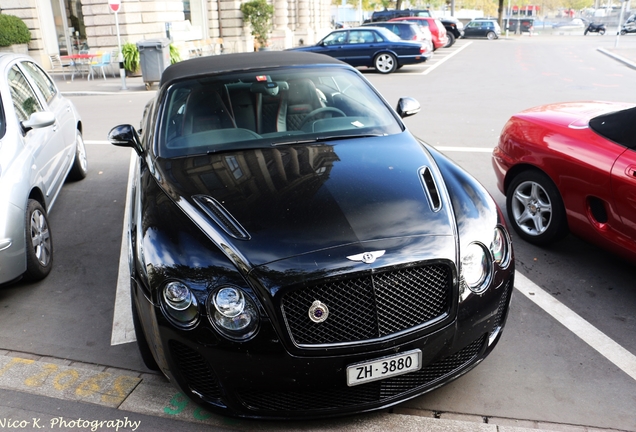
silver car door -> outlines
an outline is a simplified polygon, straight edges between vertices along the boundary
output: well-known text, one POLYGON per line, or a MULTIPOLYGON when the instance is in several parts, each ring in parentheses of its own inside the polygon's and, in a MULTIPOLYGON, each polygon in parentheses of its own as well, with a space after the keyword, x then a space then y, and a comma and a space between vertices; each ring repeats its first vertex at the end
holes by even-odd
POLYGON ((56 133, 61 134, 64 145, 64 159, 62 171, 67 172, 73 161, 75 151, 76 129, 76 121, 70 101, 61 96, 56 86, 51 79, 37 64, 32 61, 24 61, 20 63, 24 69, 28 78, 32 81, 50 111, 54 113, 58 127, 56 133))
MULTIPOLYGON (((30 129, 24 133, 23 138, 24 150, 30 154, 33 159, 33 164, 31 168, 31 184, 40 187, 45 196, 47 208, 61 186, 61 181, 58 172, 63 162, 63 142, 60 134, 56 133, 58 127, 56 123, 47 127, 30 129)), ((22 122, 28 120, 33 113, 44 111, 44 106, 36 93, 29 83, 21 70, 15 65, 9 70, 8 81, 17 121, 22 122)))

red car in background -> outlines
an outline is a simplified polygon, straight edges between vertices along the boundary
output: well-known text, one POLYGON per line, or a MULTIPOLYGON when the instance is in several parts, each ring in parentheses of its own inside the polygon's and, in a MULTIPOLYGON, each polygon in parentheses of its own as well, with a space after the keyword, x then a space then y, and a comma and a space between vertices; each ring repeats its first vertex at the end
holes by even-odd
POLYGON ((388 20, 391 21, 405 21, 418 24, 423 27, 428 27, 432 35, 434 48, 435 49, 448 46, 449 42, 446 29, 439 19, 431 17, 399 17, 388 20))
POLYGON ((492 161, 499 189, 506 195, 506 205, 510 223, 521 238, 538 245, 546 245, 562 238, 569 232, 636 262, 636 106, 632 104, 608 102, 575 102, 540 106, 517 113, 505 125, 493 153, 492 161))

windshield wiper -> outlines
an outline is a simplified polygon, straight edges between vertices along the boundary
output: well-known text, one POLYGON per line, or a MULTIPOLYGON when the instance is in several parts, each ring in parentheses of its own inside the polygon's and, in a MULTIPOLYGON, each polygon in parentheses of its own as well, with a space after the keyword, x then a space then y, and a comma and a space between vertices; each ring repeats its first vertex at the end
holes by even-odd
POLYGON ((276 142, 272 143, 272 146, 280 146, 287 145, 304 144, 322 142, 360 138, 376 137, 385 136, 385 134, 353 134, 351 135, 341 135, 327 136, 317 137, 313 139, 295 140, 276 142))

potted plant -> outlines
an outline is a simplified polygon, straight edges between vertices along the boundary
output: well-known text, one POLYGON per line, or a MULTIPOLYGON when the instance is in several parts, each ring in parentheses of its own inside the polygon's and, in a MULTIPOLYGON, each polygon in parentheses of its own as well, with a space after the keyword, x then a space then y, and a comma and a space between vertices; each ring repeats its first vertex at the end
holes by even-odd
POLYGON ((28 52, 28 44, 31 38, 31 35, 29 30, 25 23, 18 17, 11 15, 0 14, 0 51, 6 51, 17 52, 27 54, 28 52))
POLYGON ((173 44, 170 44, 169 47, 170 63, 171 65, 177 63, 181 61, 180 51, 179 51, 178 47, 173 44))
POLYGON ((251 33, 257 41, 259 49, 263 49, 267 47, 270 34, 272 27, 272 20, 274 13, 274 7, 266 2, 266 0, 251 0, 251 1, 244 3, 239 7, 243 15, 243 19, 251 25, 251 33))
POLYGON ((140 75, 140 56, 136 44, 130 42, 126 42, 122 47, 122 53, 124 65, 127 75, 140 75))

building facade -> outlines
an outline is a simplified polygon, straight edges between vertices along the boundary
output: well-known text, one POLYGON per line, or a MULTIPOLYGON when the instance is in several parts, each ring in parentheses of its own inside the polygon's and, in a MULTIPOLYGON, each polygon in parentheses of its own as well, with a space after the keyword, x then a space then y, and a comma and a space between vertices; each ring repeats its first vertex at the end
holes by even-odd
MULTIPOLYGON (((194 52, 218 53, 223 52, 249 52, 254 50, 254 41, 248 24, 244 23, 240 10, 241 0, 122 0, 117 14, 112 11, 108 0, 1 0, 1 13, 19 16, 29 27, 32 36, 28 53, 46 68, 50 68, 49 55, 58 54, 65 55, 85 48, 93 52, 116 50, 121 43, 169 37, 180 50, 182 58, 187 58, 194 52), (119 39, 117 33, 119 27, 119 39)), ((330 14, 331 0, 271 0, 274 10, 273 29, 270 40, 270 49, 284 49, 303 44, 313 44, 330 30, 332 18, 330 14)))

